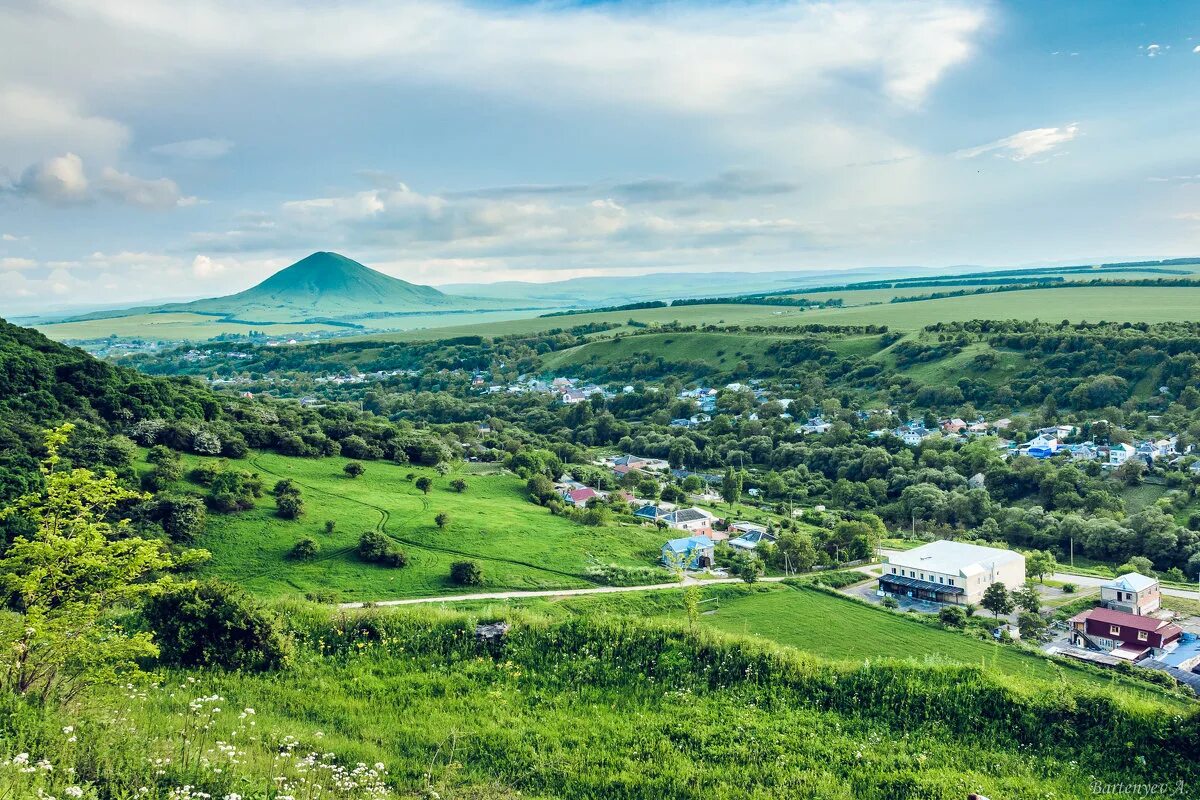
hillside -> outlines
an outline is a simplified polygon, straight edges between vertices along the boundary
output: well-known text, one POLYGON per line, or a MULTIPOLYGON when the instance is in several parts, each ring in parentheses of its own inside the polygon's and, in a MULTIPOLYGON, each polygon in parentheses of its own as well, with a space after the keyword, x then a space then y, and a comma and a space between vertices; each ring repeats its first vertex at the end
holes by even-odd
POLYGON ((53 761, 45 786, 63 796, 65 774, 87 786, 103 784, 117 797, 132 796, 144 785, 166 799, 168 787, 191 786, 189 797, 274 797, 278 779, 298 797, 445 797, 502 800, 529 798, 810 798, 824 800, 962 800, 970 791, 1003 798, 1083 797, 1095 782, 1127 784, 1197 779, 1196 712, 1171 713, 1154 700, 1115 696, 1104 689, 1062 685, 1053 694, 1031 690, 1025 682, 975 666, 873 659, 869 667, 833 662, 774 645, 675 624, 604 616, 557 622, 511 613, 505 638, 492 644, 476 640, 477 616, 433 611, 373 612, 339 616, 293 605, 286 614, 299 644, 292 667, 269 674, 161 668, 131 708, 124 689, 72 716, 15 714, 0 723, 16 749, 53 761), (304 793, 324 775, 343 775, 338 794, 304 793), (77 747, 63 746, 62 726, 75 725, 77 747), (119 707, 123 726, 101 723, 119 707), (389 786, 394 793, 360 789, 371 782, 389 786))
POLYGON ((123 338, 152 338, 201 340, 223 335, 247 335, 254 331, 281 336, 358 328, 386 329, 435 322, 440 315, 514 308, 514 302, 446 294, 432 287, 415 284, 379 272, 335 252, 316 252, 283 269, 253 287, 235 294, 180 303, 107 310, 60 318, 37 320, 38 327, 53 338, 72 340, 98 339, 114 335, 123 338))
POLYGON ((361 315, 373 311, 388 312, 434 308, 461 307, 462 299, 452 298, 431 287, 413 284, 381 273, 337 253, 317 252, 276 273, 252 288, 233 295, 182 304, 178 309, 237 316, 249 319, 276 319, 283 315, 301 318, 329 316, 361 315))

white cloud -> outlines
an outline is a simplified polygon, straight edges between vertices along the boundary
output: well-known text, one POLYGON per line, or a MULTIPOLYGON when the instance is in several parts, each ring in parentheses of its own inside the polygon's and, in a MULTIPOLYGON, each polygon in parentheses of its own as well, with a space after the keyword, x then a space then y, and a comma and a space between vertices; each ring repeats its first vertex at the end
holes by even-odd
POLYGON ((655 6, 532 4, 503 7, 450 0, 402 0, 390 4, 358 0, 327 6, 268 0, 250 5, 230 0, 197 0, 183 13, 169 0, 57 0, 53 28, 59 38, 103 55, 74 65, 55 65, 78 84, 153 83, 221 65, 242 72, 248 65, 298 71, 340 72, 391 81, 419 74, 422 79, 549 105, 604 102, 675 110, 732 113, 781 109, 780 98, 800 116, 800 97, 817 98, 847 80, 903 107, 920 104, 948 70, 968 58, 989 14, 982 6, 962 0, 939 0, 915 6, 895 0, 855 0, 835 6, 813 2, 721 6, 702 4, 655 6))
MULTIPOLYGON (((9 83, 0 77, 0 161, 0 165, 16 169, 26 164, 37 162, 67 151, 80 154, 81 158, 111 161, 127 143, 130 134, 125 126, 113 120, 85 113, 72 101, 54 92, 9 83)), ((5 36, 0 33, 0 51, 7 42, 5 36)), ((25 74, 29 73, 29 65, 25 65, 25 74)))
POLYGON ((1078 124, 1073 123, 1067 126, 1034 129, 1023 131, 1001 139, 982 145, 957 151, 953 154, 955 158, 964 159, 974 158, 989 153, 1016 161, 1024 160, 1053 150, 1077 137, 1081 131, 1078 124))
POLYGON ((4 257, 0 259, 0 270, 22 270, 31 269, 39 265, 34 259, 14 257, 4 257))
POLYGON ((15 235, 8 233, 0 234, 0 241, 13 242, 19 241, 24 237, 19 237, 15 235))
POLYGON ((1200 54, 1200 45, 1198 45, 1193 48, 1192 52, 1196 54, 1200 54))
POLYGON ((234 143, 226 139, 212 138, 198 138, 189 140, 179 141, 160 145, 150 148, 150 152, 164 156, 192 160, 209 160, 222 157, 232 150, 234 143))
POLYGON ((89 198, 89 182, 84 171, 82 158, 73 153, 67 153, 30 166, 25 170, 13 188, 18 194, 30 197, 51 205, 68 205, 86 202, 89 198))
POLYGON ((202 280, 211 278, 225 272, 227 267, 223 264, 215 261, 209 257, 204 255, 197 255, 193 260, 191 268, 192 275, 202 280))
POLYGON ((98 190, 105 195, 122 203, 150 210, 163 210, 197 203, 196 198, 183 196, 178 185, 168 178, 150 179, 142 179, 107 166, 102 172, 97 184, 98 190))

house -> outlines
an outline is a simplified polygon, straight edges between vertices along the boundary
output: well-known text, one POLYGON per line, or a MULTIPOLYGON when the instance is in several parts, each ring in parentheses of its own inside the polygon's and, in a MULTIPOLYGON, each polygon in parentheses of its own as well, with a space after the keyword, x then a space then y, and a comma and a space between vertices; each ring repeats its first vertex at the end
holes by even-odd
POLYGON ((690 417, 690 422, 694 426, 712 421, 711 420, 711 416, 706 413, 701 413, 690 417))
POLYGON ((807 422, 798 426, 797 430, 801 433, 806 434, 823 434, 832 428, 832 424, 817 416, 809 418, 807 422))
POLYGON ((661 518, 669 527, 709 536, 713 533, 712 526, 715 519, 714 515, 700 508, 691 507, 676 510, 668 513, 661 518))
POLYGON ((1034 458, 1043 459, 1052 457, 1057 453, 1060 447, 1059 441, 1055 435, 1046 433, 1039 433, 1039 435, 1026 444, 1023 449, 1024 454, 1034 458))
POLYGON ((1102 585, 1100 593, 1101 603, 1108 608, 1136 615, 1146 615, 1158 610, 1162 604, 1158 580, 1136 573, 1127 573, 1102 585))
POLYGON ((561 398, 561 402, 564 404, 576 404, 587 401, 589 395, 585 392, 581 390, 567 390, 562 393, 561 398))
POLYGON ((656 505, 648 504, 641 507, 634 512, 634 516, 642 521, 657 522, 665 517, 669 512, 656 505))
POLYGON ((1134 456, 1135 450, 1131 445, 1123 443, 1109 446, 1108 453, 1107 466, 1114 467, 1120 466, 1134 456))
POLYGON ((962 418, 952 418, 941 422, 940 426, 942 431, 946 433, 960 433, 969 426, 962 418))
POLYGON ((755 533, 764 534, 768 531, 766 526, 758 523, 743 521, 735 521, 728 526, 728 530, 744 534, 755 533))
POLYGON ((563 499, 567 504, 578 507, 585 507, 590 500, 604 497, 601 493, 589 487, 574 489, 563 492, 563 499))
POLYGON ((994 583, 1003 583, 1006 587, 1015 588, 1025 584, 1025 557, 1016 551, 945 540, 939 540, 890 557, 879 580, 879 592, 947 603, 978 604, 987 588, 994 583))
POLYGON ((773 534, 768 533, 765 529, 748 532, 737 538, 732 539, 728 542, 730 546, 744 552, 754 551, 761 542, 774 542, 776 538, 773 534))
POLYGON ((1197 460, 1190 465, 1189 470, 1193 475, 1200 475, 1200 460, 1197 460))
POLYGON ((666 566, 676 568, 682 566, 688 569, 705 569, 713 565, 714 549, 714 542, 705 535, 699 535, 671 540, 665 543, 662 548, 662 563, 666 566))
POLYGON ((1072 630, 1072 643, 1078 646, 1107 652, 1115 657, 1131 661, 1138 661, 1145 657, 1172 651, 1177 647, 1183 633, 1179 626, 1168 621, 1098 606, 1069 619, 1069 624, 1072 630))
POLYGON ((692 428, 697 426, 690 418, 677 418, 671 420, 669 424, 671 427, 680 428, 692 428))

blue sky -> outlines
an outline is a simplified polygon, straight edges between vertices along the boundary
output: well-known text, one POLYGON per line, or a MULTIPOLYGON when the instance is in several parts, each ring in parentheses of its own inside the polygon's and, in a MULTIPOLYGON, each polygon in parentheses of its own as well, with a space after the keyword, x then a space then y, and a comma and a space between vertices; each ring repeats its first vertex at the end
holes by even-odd
POLYGON ((323 3, 133 0, 0 0, 0 313, 235 292, 316 249, 334 249, 401 278, 423 283, 562 278, 662 271, 755 270, 894 265, 1004 265, 1200 255, 1200 8, 1195 3, 1001 2, 480 3, 363 0, 323 3))

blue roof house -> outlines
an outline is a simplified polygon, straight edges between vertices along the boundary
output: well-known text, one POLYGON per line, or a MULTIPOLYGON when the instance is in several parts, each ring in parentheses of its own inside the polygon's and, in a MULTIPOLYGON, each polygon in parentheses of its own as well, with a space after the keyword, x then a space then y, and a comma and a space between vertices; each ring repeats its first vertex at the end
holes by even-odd
POLYGON ((704 569, 713 565, 714 547, 713 541, 706 536, 701 535, 671 540, 665 543, 662 548, 662 561, 665 566, 678 568, 682 563, 689 569, 704 569))

